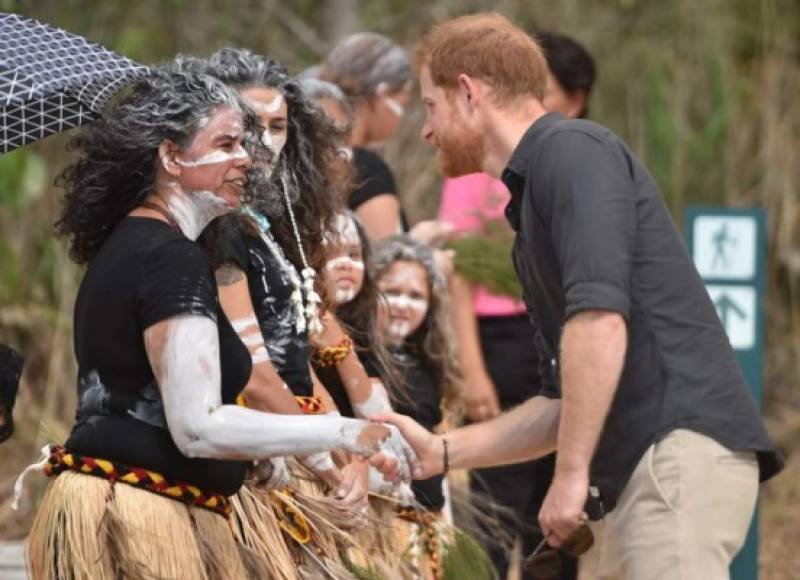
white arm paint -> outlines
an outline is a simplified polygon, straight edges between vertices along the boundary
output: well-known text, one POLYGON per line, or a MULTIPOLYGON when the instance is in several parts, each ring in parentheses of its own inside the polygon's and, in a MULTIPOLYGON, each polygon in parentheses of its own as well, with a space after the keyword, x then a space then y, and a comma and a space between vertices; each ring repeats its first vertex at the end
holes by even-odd
POLYGON ((191 315, 174 317, 151 326, 144 333, 148 354, 160 387, 169 431, 178 448, 188 457, 204 457, 220 459, 261 459, 277 455, 308 454, 339 449, 367 456, 380 452, 397 459, 402 480, 410 477, 410 465, 416 465, 416 455, 396 429, 390 429, 387 435, 385 426, 332 415, 305 416, 265 413, 233 405, 223 405, 221 399, 218 330, 215 322, 205 317, 191 315))
POLYGON ((382 382, 372 379, 370 381, 371 389, 368 398, 364 401, 360 403, 353 402, 352 405, 354 412, 357 417, 367 419, 375 415, 388 412, 393 412, 387 391, 382 382))

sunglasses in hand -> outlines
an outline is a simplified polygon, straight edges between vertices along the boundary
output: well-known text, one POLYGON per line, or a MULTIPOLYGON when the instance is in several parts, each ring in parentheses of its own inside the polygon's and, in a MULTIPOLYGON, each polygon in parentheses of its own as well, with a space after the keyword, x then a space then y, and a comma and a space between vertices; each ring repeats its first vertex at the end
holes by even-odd
MULTIPOLYGON (((552 548, 547 542, 547 537, 544 537, 534 550, 523 562, 523 569, 537 580, 553 580, 561 577, 562 569, 562 562, 561 553, 577 558, 586 553, 594 545, 594 536, 585 521, 562 544, 559 548, 552 548)), ((584 509, 590 521, 600 521, 606 514, 606 506, 598 488, 591 485, 584 509)))
POLYGON ((584 523, 565 540, 559 548, 554 548, 548 545, 546 537, 542 539, 533 552, 523 561, 523 569, 537 580, 552 580, 561 578, 562 570, 562 560, 559 553, 567 554, 577 558, 586 553, 592 546, 594 542, 594 537, 589 527, 584 523))

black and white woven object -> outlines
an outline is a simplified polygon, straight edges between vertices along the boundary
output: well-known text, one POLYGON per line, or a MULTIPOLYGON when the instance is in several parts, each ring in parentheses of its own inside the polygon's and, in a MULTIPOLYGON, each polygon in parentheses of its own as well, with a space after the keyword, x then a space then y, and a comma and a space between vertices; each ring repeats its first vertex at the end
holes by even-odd
POLYGON ((115 93, 136 79, 148 74, 149 69, 81 37, 28 18, 13 14, 0 13, 0 138, 2 142, 0 153, 5 153, 23 145, 93 120, 115 93))

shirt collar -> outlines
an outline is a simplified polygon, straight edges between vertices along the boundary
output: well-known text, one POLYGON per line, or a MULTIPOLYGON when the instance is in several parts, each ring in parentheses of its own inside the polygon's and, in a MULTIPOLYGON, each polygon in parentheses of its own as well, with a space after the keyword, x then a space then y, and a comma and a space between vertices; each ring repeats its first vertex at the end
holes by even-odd
POLYGON ((514 150, 506 167, 502 172, 501 179, 509 190, 511 194, 511 198, 505 210, 506 217, 515 231, 519 231, 520 221, 519 211, 532 150, 543 133, 554 124, 564 119, 563 114, 556 112, 551 112, 542 116, 532 123, 523 135, 520 141, 514 150))

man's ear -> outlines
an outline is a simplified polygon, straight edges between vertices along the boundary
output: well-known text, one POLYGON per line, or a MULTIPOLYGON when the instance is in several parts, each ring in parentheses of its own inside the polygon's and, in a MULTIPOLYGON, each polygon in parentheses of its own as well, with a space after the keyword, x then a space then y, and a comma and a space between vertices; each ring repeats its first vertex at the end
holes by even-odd
POLYGON ((181 172, 181 166, 178 161, 177 154, 178 156, 179 149, 175 143, 170 140, 165 140, 159 145, 158 153, 159 161, 166 172, 173 177, 178 177, 181 172))
POLYGON ((482 99, 482 95, 479 87, 469 75, 463 73, 458 75, 458 87, 459 99, 469 113, 474 112, 475 108, 479 105, 482 99))

